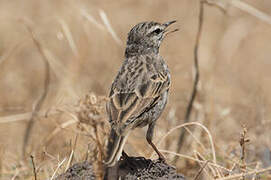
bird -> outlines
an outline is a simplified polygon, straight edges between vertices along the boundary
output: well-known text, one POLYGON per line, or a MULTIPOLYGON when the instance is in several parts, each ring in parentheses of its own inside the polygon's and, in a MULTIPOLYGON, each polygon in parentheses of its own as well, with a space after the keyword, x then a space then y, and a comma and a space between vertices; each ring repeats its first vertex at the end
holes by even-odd
POLYGON ((147 141, 158 155, 161 161, 165 161, 165 157, 163 155, 157 148, 152 141, 155 125, 157 120, 162 113, 167 103, 171 79, 169 69, 163 58, 159 54, 159 49, 162 41, 170 33, 178 31, 178 29, 171 30, 167 29, 170 25, 176 22, 176 20, 164 23, 160 23, 152 21, 142 22, 133 27, 128 34, 125 52, 125 58, 121 67, 111 86, 108 100, 106 104, 106 109, 111 127, 111 131, 109 137, 107 147, 107 156, 105 163, 107 167, 113 167, 122 155, 127 155, 123 150, 127 138, 133 129, 148 126, 146 137, 147 141))

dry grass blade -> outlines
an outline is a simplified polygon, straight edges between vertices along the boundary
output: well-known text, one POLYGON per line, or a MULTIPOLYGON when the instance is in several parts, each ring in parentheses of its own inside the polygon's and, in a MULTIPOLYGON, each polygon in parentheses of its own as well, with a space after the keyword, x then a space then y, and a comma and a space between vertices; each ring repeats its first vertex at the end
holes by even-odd
POLYGON ((106 27, 108 31, 112 36, 115 41, 116 41, 118 45, 122 45, 122 43, 119 37, 118 37, 110 24, 110 23, 107 17, 105 12, 102 10, 99 11, 100 15, 101 19, 102 19, 104 24, 106 27))
POLYGON ((209 162, 210 161, 206 161, 197 174, 193 180, 197 180, 200 176, 200 175, 205 168, 209 162))
POLYGON ((14 175, 11 179, 11 180, 15 180, 19 174, 20 173, 19 170, 16 169, 16 171, 14 175))
POLYGON ((7 123, 16 122, 20 121, 27 120, 30 118, 31 118, 32 114, 32 112, 27 112, 29 113, 24 113, 15 115, 11 115, 2 117, 0 117, 0 124, 3 123, 7 123))
POLYGON ((207 151, 206 147, 203 145, 204 144, 199 141, 199 140, 188 127, 184 127, 184 129, 191 135, 189 136, 193 136, 192 137, 196 142, 197 143, 199 144, 204 151, 207 151))
POLYGON ((11 55, 12 55, 22 47, 25 43, 27 39, 26 38, 24 39, 18 43, 13 46, 6 54, 0 56, 0 65, 5 61, 11 57, 11 55))
MULTIPOLYGON (((181 157, 182 158, 183 158, 195 161, 196 162, 203 163, 207 161, 202 161, 198 159, 194 158, 193 157, 178 153, 176 153, 172 151, 165 150, 159 149, 160 152, 166 153, 181 157)), ((230 170, 224 167, 214 163, 210 162, 209 161, 208 165, 212 165, 214 167, 219 168, 228 172, 230 172, 230 170)))
POLYGON ((264 13, 250 5, 249 5, 246 3, 239 0, 231 0, 229 3, 233 6, 247 12, 248 13, 269 24, 271 25, 271 16, 267 15, 269 14, 264 13))
POLYGON ((64 85, 62 86, 67 88, 65 88, 65 91, 68 91, 69 95, 69 96, 73 97, 77 97, 77 96, 73 87, 74 86, 69 85, 70 81, 69 81, 68 77, 73 77, 74 74, 70 71, 67 70, 66 66, 62 63, 61 62, 52 52, 46 49, 44 49, 44 53, 49 61, 52 72, 54 72, 58 79, 62 81, 60 82, 64 85))
POLYGON ((74 55, 77 57, 79 56, 78 50, 75 42, 71 32, 67 24, 63 19, 59 18, 58 19, 58 20, 66 37, 66 39, 67 39, 71 49, 74 55))
POLYGON ((255 174, 259 174, 269 171, 271 171, 271 166, 269 167, 264 169, 256 170, 245 173, 238 174, 234 175, 232 175, 225 177, 217 179, 218 180, 230 180, 240 178, 246 176, 254 175, 255 174))
MULTIPOLYGON (((205 130, 205 131, 208 135, 209 140, 211 147, 213 159, 213 161, 216 165, 216 155, 214 145, 213 139, 210 132, 209 131, 205 126, 197 122, 192 122, 188 123, 185 123, 177 126, 168 131, 158 142, 157 145, 158 147, 164 139, 173 132, 178 129, 182 128, 186 126, 189 126, 194 125, 199 126, 205 130)), ((152 153, 151 157, 155 154, 153 153, 152 153)))
POLYGON ((63 123, 58 127, 49 135, 47 137, 43 143, 44 145, 45 143, 45 145, 49 143, 54 136, 63 129, 69 126, 78 122, 78 120, 74 119, 68 121, 64 123, 63 123))
POLYGON ((0 148, 0 179, 1 177, 1 176, 3 168, 3 163, 4 153, 4 149, 1 145, 0 148))
MULTIPOLYGON (((32 114, 32 112, 28 112, 19 114, 4 116, 0 117, 0 124, 3 123, 9 123, 21 121, 27 120, 31 118, 32 114)), ((61 113, 56 111, 57 112, 50 111, 48 114, 48 111, 39 111, 37 115, 37 117, 45 116, 45 113, 48 117, 50 115, 54 115, 58 113, 61 113)))
POLYGON ((95 20, 96 19, 92 17, 94 16, 92 16, 84 9, 80 9, 80 12, 83 17, 84 17, 90 22, 96 26, 94 27, 96 27, 101 30, 105 31, 105 27, 101 24, 95 20))
MULTIPOLYGON (((207 172, 206 167, 204 170, 210 179, 214 178, 212 177, 217 177, 216 172, 214 169, 216 167, 213 167, 208 164, 208 168, 210 169, 211 173, 211 174, 207 172)), ((202 161, 206 162, 207 160, 197 151, 194 152, 196 158, 201 161, 202 161)), ((200 166, 202 166, 202 163, 199 163, 200 166)), ((218 169, 217 167, 216 169, 218 169)))
POLYGON ((73 147, 72 147, 68 162, 66 166, 65 171, 67 171, 71 164, 73 159, 76 146, 78 137, 78 134, 76 134, 75 141, 73 147))
POLYGON ((58 162, 58 165, 51 178, 49 179, 52 180, 53 180, 60 167, 61 167, 66 160, 68 158, 64 158, 59 164, 58 162))
POLYGON ((100 9, 99 12, 99 14, 104 24, 104 25, 101 24, 95 20, 95 18, 89 14, 88 14, 86 10, 82 9, 80 9, 80 11, 81 15, 87 19, 87 20, 93 24, 98 28, 101 30, 106 31, 107 31, 111 34, 112 38, 116 41, 118 45, 122 45, 122 42, 115 32, 110 23, 105 12, 104 11, 100 9))
POLYGON ((28 142, 32 127, 34 123, 34 118, 35 120, 38 115, 39 110, 40 112, 41 107, 45 100, 47 96, 49 90, 50 78, 50 67, 49 62, 46 57, 42 48, 42 47, 30 25, 26 20, 23 20, 21 21, 26 28, 30 35, 34 43, 42 57, 45 67, 45 71, 44 88, 42 93, 40 97, 37 101, 37 102, 34 106, 32 116, 29 121, 27 125, 27 127, 25 131, 24 140, 23 144, 22 155, 25 156, 26 147, 28 142))
POLYGON ((44 53, 49 61, 50 65, 51 68, 54 73, 57 77, 58 78, 62 80, 64 79, 67 74, 68 76, 68 72, 65 67, 61 62, 60 60, 56 58, 57 57, 53 55, 52 52, 46 49, 44 49, 44 53))
POLYGON ((214 6, 221 10, 223 13, 226 13, 226 10, 227 6, 226 1, 211 0, 205 0, 205 3, 209 5, 210 6, 214 6))

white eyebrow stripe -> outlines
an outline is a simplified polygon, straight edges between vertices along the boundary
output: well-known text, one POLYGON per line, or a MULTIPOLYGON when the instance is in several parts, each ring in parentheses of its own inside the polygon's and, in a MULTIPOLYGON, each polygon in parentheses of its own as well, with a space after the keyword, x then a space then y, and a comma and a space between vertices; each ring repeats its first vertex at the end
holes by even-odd
POLYGON ((150 33, 157 29, 162 29, 161 26, 157 25, 155 26, 154 26, 151 28, 150 29, 148 33, 150 33))

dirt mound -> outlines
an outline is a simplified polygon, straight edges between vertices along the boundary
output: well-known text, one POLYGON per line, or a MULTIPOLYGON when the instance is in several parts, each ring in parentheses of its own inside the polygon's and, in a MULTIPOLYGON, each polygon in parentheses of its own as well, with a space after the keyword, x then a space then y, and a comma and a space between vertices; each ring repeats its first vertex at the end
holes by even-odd
POLYGON ((93 171, 93 167, 91 163, 86 161, 84 162, 75 164, 69 168, 66 172, 60 175, 56 178, 53 180, 94 180, 96 179, 93 171))
MULTIPOLYGON (((185 180, 183 175, 177 173, 175 168, 165 163, 158 160, 153 161, 149 159, 145 159, 144 157, 128 157, 130 158, 120 160, 116 166, 117 171, 114 175, 110 174, 108 180, 120 179, 127 180, 137 180, 135 179, 149 180, 153 179, 158 180, 165 180, 163 179, 172 180, 185 180)), ((84 162, 75 164, 71 167, 64 173, 58 176, 55 180, 94 180, 95 178, 92 165, 90 162, 84 162)))
POLYGON ((175 180, 183 180, 185 179, 183 175, 177 173, 175 168, 165 163, 158 160, 153 161, 149 159, 145 159, 144 157, 129 157, 129 159, 124 160, 120 161, 118 173, 122 180, 123 179, 127 180, 144 179, 153 179, 160 180, 164 179, 175 180))

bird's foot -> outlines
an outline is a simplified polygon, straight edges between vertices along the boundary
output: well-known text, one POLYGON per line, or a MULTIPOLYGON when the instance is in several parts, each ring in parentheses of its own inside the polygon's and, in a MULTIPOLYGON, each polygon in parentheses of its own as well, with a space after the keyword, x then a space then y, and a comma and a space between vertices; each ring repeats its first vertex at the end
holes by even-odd
POLYGON ((124 160, 128 160, 129 158, 128 154, 126 153, 124 152, 126 151, 122 151, 122 157, 124 160))
POLYGON ((158 161, 162 163, 166 163, 166 159, 160 152, 159 156, 158 161))

